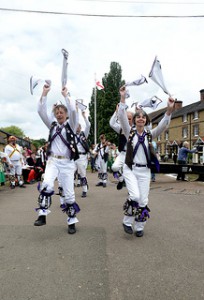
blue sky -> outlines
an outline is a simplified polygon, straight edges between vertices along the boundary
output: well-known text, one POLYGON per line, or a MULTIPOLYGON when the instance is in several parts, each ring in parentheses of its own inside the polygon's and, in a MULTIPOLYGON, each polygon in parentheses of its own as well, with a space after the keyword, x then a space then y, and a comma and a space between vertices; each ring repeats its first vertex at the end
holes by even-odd
MULTIPOLYGON (((47 138, 48 130, 37 115, 37 103, 41 93, 42 85, 35 89, 33 97, 29 89, 29 79, 33 75, 43 79, 52 79, 52 88, 48 97, 49 109, 57 100, 63 100, 61 93, 61 81, 62 58, 61 49, 65 48, 69 53, 68 80, 68 87, 73 98, 84 98, 84 103, 88 105, 94 85, 94 73, 99 81, 109 71, 111 62, 115 61, 121 65, 123 78, 127 81, 135 80, 142 74, 147 77, 156 54, 161 62, 164 79, 167 87, 174 97, 183 101, 183 106, 200 100, 199 90, 204 88, 203 76, 204 62, 203 56, 204 50, 203 40, 204 24, 204 18, 136 18, 132 16, 169 16, 204 15, 204 2, 182 1, 138 1, 139 3, 132 1, 93 1, 32 0, 28 1, 18 0, 9 1, 0 0, 0 8, 80 14, 129 15, 127 18, 81 16, 77 15, 28 13, 0 10, 0 108, 1 120, 0 127, 15 125, 20 127, 31 138, 47 138)), ((162 98, 163 102, 158 108, 165 106, 167 95, 149 79, 149 85, 129 88, 131 97, 127 100, 129 107, 133 101, 145 99, 155 95, 162 98)))

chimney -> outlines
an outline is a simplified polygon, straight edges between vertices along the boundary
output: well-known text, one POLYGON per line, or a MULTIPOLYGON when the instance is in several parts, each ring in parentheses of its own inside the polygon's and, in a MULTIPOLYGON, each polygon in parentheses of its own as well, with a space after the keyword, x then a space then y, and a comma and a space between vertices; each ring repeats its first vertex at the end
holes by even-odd
POLYGON ((201 90, 200 91, 200 101, 204 101, 204 89, 203 89, 201 90))
POLYGON ((182 108, 183 101, 182 101, 175 99, 175 110, 178 110, 182 108))

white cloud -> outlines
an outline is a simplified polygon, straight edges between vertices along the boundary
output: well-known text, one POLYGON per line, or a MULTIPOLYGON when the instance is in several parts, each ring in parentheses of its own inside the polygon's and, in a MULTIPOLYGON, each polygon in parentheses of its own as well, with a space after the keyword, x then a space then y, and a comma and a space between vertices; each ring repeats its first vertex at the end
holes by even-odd
MULTIPOLYGON (((43 79, 52 79, 52 88, 48 97, 49 109, 57 100, 63 100, 61 93, 61 77, 62 59, 61 48, 69 50, 68 84, 71 94, 74 98, 84 98, 85 104, 89 103, 94 85, 94 74, 96 73, 99 80, 109 71, 110 63, 114 61, 121 65, 123 78, 127 81, 136 79, 141 74, 148 76, 154 58, 157 54, 161 64, 166 85, 176 98, 183 101, 183 106, 200 100, 199 90, 204 88, 202 71, 204 67, 203 53, 204 49, 202 38, 204 26, 202 18, 112 18, 88 17, 64 15, 6 12, 0 10, 0 104, 1 120, 0 127, 15 125, 21 127, 30 138, 47 138, 48 130, 37 115, 37 101, 40 96, 42 86, 36 89, 34 97, 29 92, 29 80, 31 75, 36 75, 43 79)), ((163 3, 157 4, 144 3, 100 1, 45 1, 35 0, 27 1, 13 0, 12 4, 7 1, 1 1, 0 8, 25 9, 31 10, 89 14, 124 15, 200 15, 204 5, 186 4, 186 1, 182 1, 178 4, 163 3)), ((166 101, 167 97, 149 78, 149 84, 138 87, 130 88, 131 98, 127 100, 129 105, 137 99, 142 99, 150 97, 156 94, 164 100, 162 106, 166 101)))

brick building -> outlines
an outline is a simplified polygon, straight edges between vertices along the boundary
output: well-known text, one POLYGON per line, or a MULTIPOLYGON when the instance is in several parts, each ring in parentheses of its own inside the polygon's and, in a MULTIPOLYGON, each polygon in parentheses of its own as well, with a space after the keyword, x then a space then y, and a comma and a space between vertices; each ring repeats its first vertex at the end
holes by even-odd
MULTIPOLYGON (((199 101, 183 107, 182 101, 175 101, 175 111, 173 112, 171 122, 169 128, 158 137, 156 141, 157 145, 158 151, 162 157, 172 158, 173 154, 174 153, 178 154, 178 150, 182 142, 188 141, 191 149, 195 146, 199 146, 198 162, 203 162, 204 150, 204 88, 200 92, 200 99, 199 101)), ((163 116, 167 108, 164 108, 150 114, 149 115, 153 128, 156 126, 163 116)))

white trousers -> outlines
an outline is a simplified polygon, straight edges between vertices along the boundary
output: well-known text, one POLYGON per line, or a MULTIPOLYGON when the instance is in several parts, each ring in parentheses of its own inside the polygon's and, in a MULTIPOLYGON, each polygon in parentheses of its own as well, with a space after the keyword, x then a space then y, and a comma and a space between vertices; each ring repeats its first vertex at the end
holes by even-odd
POLYGON ((10 175, 14 175, 12 176, 18 175, 22 175, 22 164, 20 160, 16 161, 15 160, 11 160, 11 162, 13 166, 14 167, 10 168, 10 175))
MULTIPOLYGON (((88 162, 88 160, 87 155, 81 154, 80 153, 79 157, 80 158, 75 161, 75 162, 78 174, 83 178, 85 177, 86 179, 86 173, 88 162)), ((87 185, 83 186, 82 185, 82 190, 85 192, 87 192, 87 185)))
MULTIPOLYGON (((9 175, 13 177, 15 177, 16 174, 17 176, 19 186, 22 186, 24 182, 23 183, 22 176, 22 164, 20 160, 14 161, 16 160, 11 161, 11 162, 13 166, 10 170, 9 175)), ((14 185, 15 185, 15 180, 13 179, 9 179, 11 180, 11 184, 14 185)))
POLYGON ((97 162, 98 170, 98 175, 100 179, 99 180, 100 182, 107 183, 107 162, 103 161, 105 160, 103 159, 100 157, 99 157, 97 162), (106 174, 106 178, 101 178, 102 174, 106 173, 104 174, 106 174))
MULTIPOLYGON (((115 172, 120 172, 122 174, 123 170, 122 169, 123 167, 125 162, 126 152, 122 151, 123 152, 120 152, 118 156, 116 158, 112 166, 112 171, 115 172)), ((123 176, 121 176, 119 179, 119 181, 123 181, 123 176)))
MULTIPOLYGON (((129 194, 129 198, 134 201, 137 201, 140 207, 144 207, 148 204, 149 198, 148 200, 149 195, 150 185, 151 172, 149 168, 145 167, 135 167, 134 165, 132 170, 125 164, 124 163, 123 174, 126 184, 127 189, 129 194)), ((124 224, 128 226, 133 226, 135 231, 139 231, 143 230, 146 223, 147 222, 135 222, 135 217, 133 216, 124 216, 123 221, 124 224)))
MULTIPOLYGON (((54 183, 56 178, 58 178, 61 185, 63 189, 64 197, 64 202, 68 204, 73 204, 75 201, 74 180, 75 164, 73 160, 65 159, 58 159, 54 157, 49 157, 47 162, 45 171, 44 178, 41 189, 47 188, 45 190, 49 193, 54 191, 54 183)), ((39 215, 47 215, 50 211, 46 212, 42 211, 44 210, 39 210, 39 215)), ((72 218, 72 223, 74 223, 78 222, 77 218, 72 218)))

